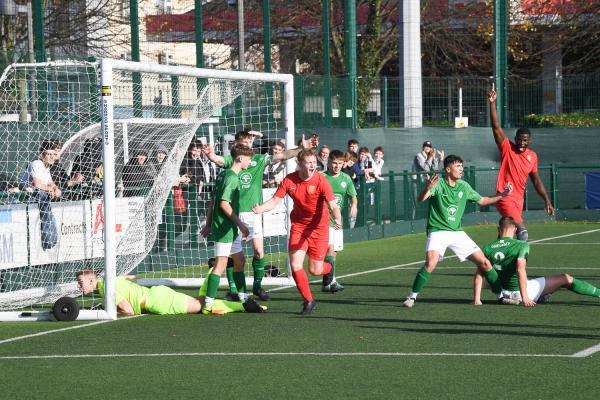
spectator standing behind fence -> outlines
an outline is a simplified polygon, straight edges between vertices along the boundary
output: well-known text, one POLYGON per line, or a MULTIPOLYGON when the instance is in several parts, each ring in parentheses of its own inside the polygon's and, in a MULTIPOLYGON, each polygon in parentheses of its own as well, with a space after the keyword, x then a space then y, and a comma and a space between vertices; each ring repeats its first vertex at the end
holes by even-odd
MULTIPOLYGON (((272 188, 273 187, 278 187, 285 177, 285 161, 279 161, 272 164, 267 165, 263 177, 263 186, 272 188)), ((286 150, 284 142, 278 141, 272 146, 271 151, 273 156, 283 153, 286 150)))
POLYGON ((154 180, 153 169, 148 160, 148 152, 143 149, 139 149, 134 152, 134 157, 124 166, 122 174, 122 181, 125 189, 124 196, 133 196, 144 195, 145 189, 151 187, 154 180))
POLYGON ((330 155, 330 150, 328 146, 324 145, 322 145, 319 152, 317 156, 317 171, 322 172, 327 172, 329 153, 330 155))
POLYGON ((349 139, 347 143, 347 150, 348 152, 352 152, 358 154, 359 150, 359 142, 355 139, 349 139))
POLYGON ((373 165, 369 151, 368 147, 362 147, 359 149, 358 160, 353 166, 354 171, 357 176, 355 183, 357 187, 360 186, 359 183, 360 176, 364 176, 366 183, 372 182, 371 174, 373 173, 373 165))
POLYGON ((187 175, 190 179, 191 183, 197 185, 198 193, 202 192, 205 185, 212 182, 216 177, 216 165, 209 160, 202 152, 202 143, 199 141, 193 141, 188 148, 188 154, 181 167, 180 171, 180 175, 187 175))
POLYGON ((379 146, 375 148, 373 156, 373 175, 375 179, 380 180, 384 180, 381 176, 384 163, 384 151, 382 146, 379 146))
POLYGON ((58 158, 58 151, 56 142, 46 140, 41 143, 39 151, 39 159, 32 161, 28 166, 26 173, 22 175, 21 184, 26 188, 33 189, 34 194, 32 195, 31 200, 38 203, 40 218, 40 228, 42 249, 47 250, 52 248, 58 243, 58 233, 55 220, 51 208, 50 201, 61 196, 61 190, 54 182, 50 173, 50 166, 54 164, 58 158))
POLYGON ((417 197, 420 192, 422 185, 427 181, 428 177, 424 172, 435 171, 440 169, 443 164, 444 158, 444 150, 437 151, 432 145, 431 141, 425 141, 422 146, 422 151, 415 156, 412 164, 411 171, 418 173, 412 175, 412 195, 411 197, 412 219, 415 219, 417 206, 417 197))

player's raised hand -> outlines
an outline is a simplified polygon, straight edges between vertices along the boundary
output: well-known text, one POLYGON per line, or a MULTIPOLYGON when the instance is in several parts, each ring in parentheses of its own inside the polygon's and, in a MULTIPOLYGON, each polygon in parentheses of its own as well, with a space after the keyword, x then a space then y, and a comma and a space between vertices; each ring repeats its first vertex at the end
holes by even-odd
POLYGON ((494 103, 495 102, 497 98, 497 94, 494 88, 492 88, 488 93, 488 99, 490 103, 494 103))
POLYGON ((208 144, 202 145, 201 148, 202 152, 206 155, 208 155, 212 153, 213 151, 213 145, 209 143, 208 144))
POLYGON ((426 185, 428 189, 428 190, 432 189, 436 186, 439 181, 439 175, 437 174, 433 174, 428 177, 428 179, 426 185))

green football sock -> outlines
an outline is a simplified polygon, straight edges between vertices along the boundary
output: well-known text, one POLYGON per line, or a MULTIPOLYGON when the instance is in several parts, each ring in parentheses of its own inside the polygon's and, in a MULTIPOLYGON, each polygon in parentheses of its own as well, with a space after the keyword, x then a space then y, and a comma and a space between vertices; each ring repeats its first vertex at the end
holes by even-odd
POLYGON ((220 281, 220 276, 215 274, 210 273, 208 277, 207 297, 214 298, 212 299, 216 298, 216 295, 219 287, 220 281))
POLYGON ((253 275, 253 291, 258 291, 261 287, 261 283, 264 276, 264 257, 262 258, 253 257, 252 261, 253 275))
POLYGON ((485 272, 484 273, 485 279, 487 280, 491 287, 491 289, 494 294, 498 294, 502 292, 502 287, 501 282, 498 278, 498 274, 496 270, 492 267, 491 269, 485 272))
POLYGON ((326 256, 324 260, 325 262, 329 262, 332 266, 332 270, 331 271, 332 277, 336 278, 335 277, 335 266, 336 268, 335 262, 335 258, 332 256, 326 256))
POLYGON ((236 288, 237 286, 238 291, 244 293, 246 292, 246 288, 245 273, 242 271, 237 271, 233 272, 233 276, 235 283, 236 288))
POLYGON ((571 287, 568 289, 576 293, 589 296, 600 296, 600 290, 589 283, 578 279, 574 278, 571 287))
POLYGON ((229 292, 233 294, 237 294, 238 293, 238 289, 235 282, 234 275, 233 267, 227 267, 226 270, 226 274, 228 282, 229 288, 229 292))
POLYGON ((425 267, 422 267, 418 272, 415 277, 415 279, 413 283, 412 290, 415 293, 419 293, 425 285, 430 277, 431 273, 427 271, 425 267))

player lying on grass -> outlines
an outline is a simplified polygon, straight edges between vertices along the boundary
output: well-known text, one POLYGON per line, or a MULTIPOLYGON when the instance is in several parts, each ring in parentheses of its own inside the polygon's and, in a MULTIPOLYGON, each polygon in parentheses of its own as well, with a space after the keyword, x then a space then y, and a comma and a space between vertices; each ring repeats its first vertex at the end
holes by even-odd
MULTIPOLYGON (((528 307, 535 306, 538 301, 547 299, 549 295, 563 288, 582 295, 600 297, 600 290, 587 282, 574 278, 568 274, 564 273, 558 275, 546 276, 528 280, 526 269, 527 260, 529 253, 529 246, 527 242, 515 239, 519 226, 517 222, 511 217, 502 217, 499 222, 498 233, 498 239, 483 247, 483 251, 486 257, 497 271, 502 287, 503 296, 515 302, 508 304, 522 304, 528 307)), ((474 277, 475 304, 481 304, 480 295, 483 281, 481 273, 477 271, 474 277)))
POLYGON ((305 256, 309 257, 308 269, 312 275, 323 275, 326 282, 332 282, 332 265, 324 260, 328 250, 330 210, 333 217, 335 230, 341 229, 341 214, 332 189, 326 178, 316 171, 317 166, 316 153, 313 149, 300 151, 298 158, 298 171, 288 174, 271 199, 260 205, 256 205, 252 208, 257 215, 274 209, 287 195, 294 201, 294 206, 290 216, 291 225, 288 244, 289 258, 293 277, 300 293, 304 300, 302 314, 307 315, 312 313, 317 304, 314 300, 310 288, 308 278, 303 267, 305 256))
MULTIPOLYGON (((205 281, 199 292, 199 297, 195 298, 175 291, 169 287, 163 286, 144 287, 134 282, 135 275, 116 277, 116 301, 118 313, 131 316, 146 313, 163 315, 190 314, 200 313, 203 308, 208 280, 205 281)), ((222 314, 234 312, 263 312, 267 309, 252 299, 248 299, 244 303, 219 300, 215 300, 212 307, 212 314, 222 314)), ((76 277, 79 289, 86 295, 97 290, 102 298, 105 294, 105 287, 104 280, 98 277, 95 271, 89 270, 77 272, 76 277)))
POLYGON ((404 306, 410 308, 414 305, 416 298, 427 282, 431 274, 444 254, 447 247, 457 255, 461 262, 467 259, 475 264, 480 271, 492 285, 495 293, 499 294, 501 290, 497 280, 497 274, 478 246, 462 229, 461 221, 468 201, 474 202, 482 206, 494 204, 513 190, 509 184, 503 192, 491 197, 483 197, 474 190, 467 182, 462 180, 463 174, 463 162, 461 158, 455 155, 448 155, 444 160, 444 178, 440 180, 438 175, 434 174, 429 177, 424 188, 418 196, 418 201, 424 201, 429 199, 429 210, 427 226, 426 258, 425 264, 417 273, 412 287, 412 291, 404 302, 404 306))

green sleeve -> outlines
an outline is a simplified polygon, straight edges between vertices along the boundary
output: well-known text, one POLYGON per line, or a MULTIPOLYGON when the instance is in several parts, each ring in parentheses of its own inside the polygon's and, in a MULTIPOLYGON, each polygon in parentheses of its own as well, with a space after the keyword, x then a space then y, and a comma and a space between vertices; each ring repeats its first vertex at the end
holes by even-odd
POLYGON ((226 155, 223 157, 223 161, 224 163, 223 168, 227 169, 231 168, 231 167, 233 163, 233 159, 231 155, 226 155))
POLYGON ((466 182, 465 183, 466 193, 468 201, 477 202, 482 199, 482 196, 478 193, 466 182))
POLYGON ((350 177, 346 175, 347 189, 347 194, 351 197, 357 197, 357 192, 355 187, 350 177))
POLYGON ((525 259, 527 260, 529 252, 529 244, 527 243, 523 243, 519 250, 518 258, 525 259))
POLYGON ((218 200, 223 200, 232 203, 233 199, 234 192, 238 189, 239 185, 239 179, 237 175, 232 174, 225 177, 223 184, 224 188, 218 200))

